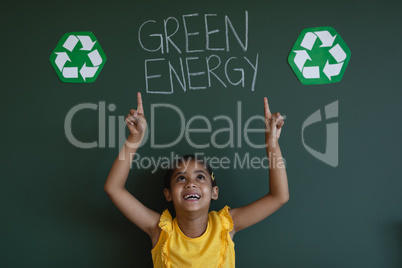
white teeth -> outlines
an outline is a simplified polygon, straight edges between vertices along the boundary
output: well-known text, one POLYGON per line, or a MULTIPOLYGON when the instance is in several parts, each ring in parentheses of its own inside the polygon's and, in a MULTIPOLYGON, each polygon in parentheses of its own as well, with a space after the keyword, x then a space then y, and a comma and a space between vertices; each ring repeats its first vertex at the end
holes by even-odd
POLYGON ((200 199, 200 195, 196 194, 188 194, 190 195, 185 195, 184 198, 185 200, 190 199, 200 199))

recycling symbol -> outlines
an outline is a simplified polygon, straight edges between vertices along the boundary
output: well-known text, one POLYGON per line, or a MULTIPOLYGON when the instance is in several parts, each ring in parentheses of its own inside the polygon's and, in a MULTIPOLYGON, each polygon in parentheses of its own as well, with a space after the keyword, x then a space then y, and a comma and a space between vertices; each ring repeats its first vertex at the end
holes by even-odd
POLYGON ((303 30, 296 41, 288 57, 288 62, 293 71, 296 75, 301 83, 305 85, 318 84, 327 84, 341 81, 351 56, 351 53, 348 47, 339 34, 331 27, 318 27, 314 28, 308 28, 303 30))
POLYGON ((60 80, 67 83, 89 83, 94 82, 105 64, 106 57, 98 41, 92 32, 71 32, 63 35, 50 57, 50 61, 60 80))

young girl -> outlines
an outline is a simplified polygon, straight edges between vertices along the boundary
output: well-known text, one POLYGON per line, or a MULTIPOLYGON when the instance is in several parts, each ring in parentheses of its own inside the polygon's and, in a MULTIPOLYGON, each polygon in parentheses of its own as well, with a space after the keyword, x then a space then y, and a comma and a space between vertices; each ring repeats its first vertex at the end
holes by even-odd
POLYGON ((126 142, 115 161, 107 178, 104 189, 118 209, 131 221, 150 236, 152 243, 152 255, 154 267, 226 267, 235 267, 235 261, 234 244, 232 240, 235 233, 261 221, 273 213, 289 200, 288 182, 286 172, 278 142, 284 122, 279 112, 271 115, 267 98, 264 98, 265 122, 266 129, 265 140, 267 156, 271 162, 269 166, 269 193, 261 198, 246 206, 232 209, 226 206, 218 212, 214 211, 209 212, 211 200, 217 200, 219 191, 213 173, 207 163, 192 156, 181 158, 167 173, 165 184, 164 194, 168 202, 172 201, 177 216, 173 220, 167 209, 161 214, 146 207, 126 190, 125 185, 129 172, 132 160, 144 136, 147 124, 144 115, 141 94, 137 93, 138 102, 137 110, 131 109, 125 120, 130 132, 126 142))

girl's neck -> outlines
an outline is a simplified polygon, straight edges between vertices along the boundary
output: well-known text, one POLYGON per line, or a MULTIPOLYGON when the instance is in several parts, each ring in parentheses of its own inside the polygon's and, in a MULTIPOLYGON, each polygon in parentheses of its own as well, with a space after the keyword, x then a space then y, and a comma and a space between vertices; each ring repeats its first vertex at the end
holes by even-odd
POLYGON ((177 213, 176 216, 177 223, 180 229, 187 237, 191 238, 195 238, 199 237, 203 234, 204 234, 207 228, 208 222, 208 212, 204 213, 194 212, 196 213, 177 213))

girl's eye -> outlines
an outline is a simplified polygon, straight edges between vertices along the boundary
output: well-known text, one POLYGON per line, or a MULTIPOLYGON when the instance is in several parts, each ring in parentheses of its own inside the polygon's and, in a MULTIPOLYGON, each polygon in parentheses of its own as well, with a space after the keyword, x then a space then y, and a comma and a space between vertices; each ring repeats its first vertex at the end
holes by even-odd
POLYGON ((200 179, 204 180, 206 178, 202 175, 198 175, 197 178, 200 179))
POLYGON ((180 176, 176 179, 179 181, 184 181, 185 179, 185 177, 181 176, 180 176))

